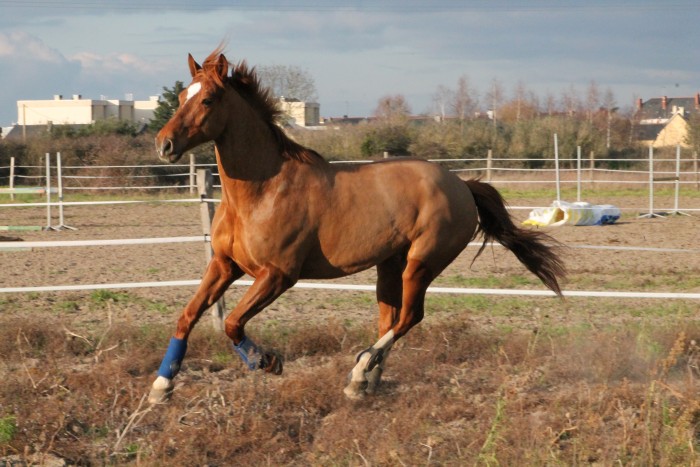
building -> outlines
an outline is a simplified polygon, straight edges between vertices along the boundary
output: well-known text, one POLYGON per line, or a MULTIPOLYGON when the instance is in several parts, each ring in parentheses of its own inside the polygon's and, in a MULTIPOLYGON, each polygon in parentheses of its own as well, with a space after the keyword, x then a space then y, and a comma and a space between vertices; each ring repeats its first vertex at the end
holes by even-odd
POLYGON ((639 99, 636 104, 636 119, 638 123, 636 129, 636 140, 645 145, 651 145, 656 148, 680 145, 684 148, 688 146, 686 140, 689 130, 688 120, 693 116, 700 116, 700 93, 696 93, 694 97, 671 97, 663 96, 659 98, 653 98, 646 101, 639 99))
POLYGON ((289 118, 289 123, 296 126, 305 127, 314 127, 320 125, 320 105, 317 103, 303 102, 297 99, 281 97, 279 99, 279 107, 289 118))
POLYGON ((52 100, 21 100, 17 102, 18 117, 17 124, 21 126, 42 125, 88 125, 100 120, 115 119, 138 123, 148 123, 159 103, 159 96, 152 96, 146 101, 99 99, 83 99, 81 95, 73 95, 71 99, 65 99, 57 94, 52 100))

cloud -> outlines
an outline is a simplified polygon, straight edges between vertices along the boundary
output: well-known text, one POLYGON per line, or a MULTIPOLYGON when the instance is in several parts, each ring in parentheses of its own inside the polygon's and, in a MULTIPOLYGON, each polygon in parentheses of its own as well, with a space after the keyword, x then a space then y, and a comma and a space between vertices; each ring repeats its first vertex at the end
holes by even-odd
POLYGON ((112 98, 123 98, 126 93, 133 94, 136 99, 144 99, 149 95, 159 94, 163 86, 171 86, 175 79, 163 81, 163 71, 171 68, 162 59, 150 60, 132 53, 118 52, 103 54, 87 51, 78 52, 68 56, 49 46, 39 37, 22 31, 0 32, 0 117, 0 124, 5 125, 17 120, 17 101, 29 99, 49 99, 56 94, 70 95, 80 94, 87 98, 98 98, 103 95, 112 98))
POLYGON ((11 59, 37 61, 49 63, 60 63, 65 61, 65 58, 56 50, 48 46, 38 38, 25 32, 19 31, 5 33, 0 33, 0 58, 5 59, 11 59))
POLYGON ((58 51, 44 43, 40 38, 24 32, 16 32, 0 33, 0 97, 0 123, 5 124, 17 120, 16 101, 24 99, 48 99, 54 94, 61 94, 80 75, 80 63, 68 59, 58 51))

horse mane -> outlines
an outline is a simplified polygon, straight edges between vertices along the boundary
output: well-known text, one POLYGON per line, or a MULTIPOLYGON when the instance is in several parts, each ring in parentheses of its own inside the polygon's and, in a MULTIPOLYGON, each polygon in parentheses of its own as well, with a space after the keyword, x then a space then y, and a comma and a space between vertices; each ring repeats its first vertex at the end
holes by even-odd
POLYGON ((290 138, 279 125, 284 114, 279 107, 276 99, 269 88, 263 87, 254 67, 250 68, 244 59, 236 64, 231 64, 231 74, 224 83, 215 71, 218 59, 224 49, 220 46, 209 55, 202 64, 203 71, 213 77, 217 85, 223 88, 227 83, 247 101, 266 123, 276 140, 283 157, 289 159, 309 164, 325 161, 323 157, 315 151, 301 145, 290 138))

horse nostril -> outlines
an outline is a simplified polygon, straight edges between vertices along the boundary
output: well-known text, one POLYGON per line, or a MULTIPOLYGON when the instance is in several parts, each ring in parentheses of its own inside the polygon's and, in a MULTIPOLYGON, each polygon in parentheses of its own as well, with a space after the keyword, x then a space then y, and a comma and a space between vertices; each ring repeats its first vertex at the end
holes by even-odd
POLYGON ((173 143, 171 139, 166 139, 163 143, 162 147, 161 152, 164 155, 170 155, 173 151, 173 143))
POLYGON ((158 138, 156 138, 156 149, 160 157, 166 157, 170 155, 174 150, 174 146, 172 140, 168 138, 165 139, 161 142, 158 141, 158 138))

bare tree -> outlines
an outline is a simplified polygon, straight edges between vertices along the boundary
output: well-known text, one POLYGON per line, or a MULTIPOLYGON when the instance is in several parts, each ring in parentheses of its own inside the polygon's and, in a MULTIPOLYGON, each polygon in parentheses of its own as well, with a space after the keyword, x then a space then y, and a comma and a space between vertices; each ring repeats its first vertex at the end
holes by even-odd
POLYGON ((308 71, 298 66, 290 65, 264 65, 256 67, 257 74, 263 85, 270 88, 275 96, 296 99, 308 102, 316 101, 317 97, 314 79, 308 71))
POLYGON ((552 116, 556 110, 556 99, 554 95, 550 92, 548 92, 545 98, 545 103, 546 111, 549 116, 552 116))
POLYGON ((595 80, 591 80, 587 91, 586 98, 586 118, 590 124, 593 120, 593 115, 598 109, 600 105, 601 100, 599 87, 595 80))
POLYGON ((612 118, 612 114, 618 110, 615 99, 614 95, 611 89, 608 87, 603 97, 602 105, 605 109, 607 114, 606 131, 606 147, 609 151, 611 147, 611 134, 612 118))
POLYGON ((449 104, 453 99, 454 92, 450 89, 443 85, 439 85, 436 90, 432 97, 433 106, 436 113, 440 118, 443 122, 447 115, 447 108, 449 104))
POLYGON ((497 110, 502 104, 504 99, 504 95, 503 86, 497 78, 493 78, 490 91, 486 95, 486 100, 491 106, 493 125, 496 126, 497 124, 497 110))
POLYGON ((578 92, 573 84, 567 89, 561 93, 561 103, 564 111, 569 117, 573 117, 580 108, 581 106, 579 97, 578 92))
POLYGON ((453 112, 460 120, 462 122, 470 116, 474 115, 478 105, 478 96, 476 90, 471 85, 467 75, 463 75, 458 79, 457 88, 453 96, 452 105, 453 112))
POLYGON ((394 95, 387 95, 380 98, 378 102, 378 105, 374 112, 375 117, 384 123, 391 125, 395 125, 405 123, 411 112, 410 107, 402 94, 398 94, 394 95))

